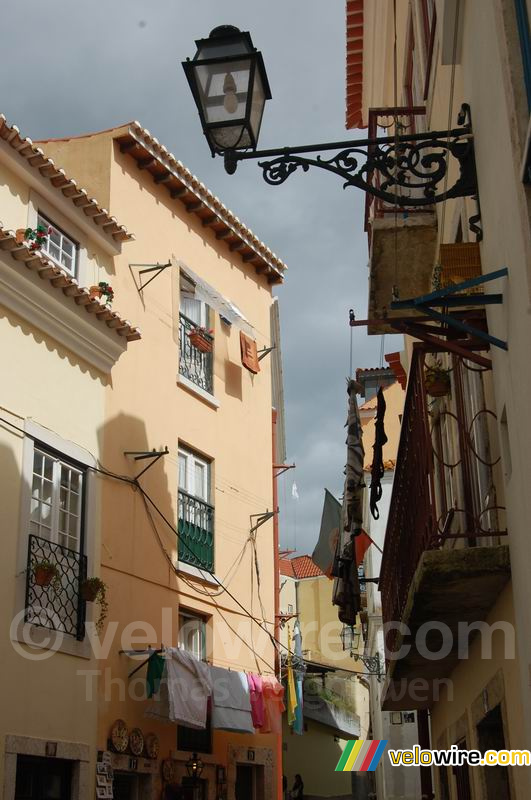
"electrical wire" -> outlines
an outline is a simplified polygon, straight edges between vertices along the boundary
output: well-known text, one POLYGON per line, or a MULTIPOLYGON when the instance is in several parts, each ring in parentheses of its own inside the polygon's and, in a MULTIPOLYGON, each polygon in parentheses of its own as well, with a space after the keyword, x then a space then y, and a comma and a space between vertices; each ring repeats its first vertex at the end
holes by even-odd
MULTIPOLYGON (((121 475, 112 472, 101 467, 87 466, 89 470, 128 484, 134 489, 140 492, 146 504, 149 503, 178 539, 185 545, 192 555, 195 555, 184 539, 180 539, 178 531, 171 523, 135 478, 121 475)), ((278 648, 284 649, 291 658, 294 654, 286 645, 275 637, 257 618, 252 615, 230 590, 225 587, 220 579, 210 573, 206 574, 201 570, 205 574, 205 579, 212 580, 219 584, 248 618, 265 632, 278 652, 278 648)), ((0 416, 0 422, 8 425, 30 439, 37 439, 19 426, 0 416)), ((160 543, 161 548, 173 571, 177 572, 172 560, 160 538, 155 524, 154 530, 160 543)), ((190 583, 179 573, 179 577, 195 591, 198 586, 190 583)), ((356 675, 370 675, 373 673, 367 673, 352 671, 356 675)), ((272 670, 272 674, 276 674, 274 669, 263 658, 259 656, 272 670)), ((238 637, 248 645, 230 625, 228 625, 238 637)), ((223 616, 214 598, 212 598, 214 604, 223 616)), ((98 459, 91 453, 94 460, 100 463, 98 459)))
MULTIPOLYGON (((145 509, 153 531, 158 541, 160 547, 173 572, 188 586, 196 592, 198 588, 197 585, 186 579, 176 568, 170 555, 166 549, 161 539, 154 519, 146 498, 143 492, 141 492, 145 509)), ((212 594, 211 599, 219 614, 227 626, 240 641, 245 644, 248 648, 252 650, 259 672, 261 672, 257 659, 258 658, 272 670, 272 674, 276 674, 271 664, 254 650, 254 646, 249 647, 249 643, 233 628, 224 615, 222 610, 212 594)))

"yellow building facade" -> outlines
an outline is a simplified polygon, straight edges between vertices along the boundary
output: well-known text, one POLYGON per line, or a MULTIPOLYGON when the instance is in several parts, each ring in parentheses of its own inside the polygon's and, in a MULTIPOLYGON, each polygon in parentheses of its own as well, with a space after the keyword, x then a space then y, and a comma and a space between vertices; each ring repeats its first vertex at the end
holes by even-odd
MULTIPOLYGON (((1 402, 8 423, 2 429, 10 478, 4 483, 9 520, 24 546, 13 535, 5 592, 10 604, 27 576, 27 526, 21 513, 21 497, 30 490, 20 476, 37 440, 87 474, 82 510, 84 538, 77 546, 83 576, 101 578, 105 585, 104 621, 100 633, 83 622, 101 620, 99 603, 83 602, 75 622, 78 639, 64 632, 62 648, 40 662, 33 664, 8 647, 7 685, 24 682, 29 689, 27 711, 9 699, 1 721, 5 752, 5 797, 14 797, 17 764, 24 755, 60 760, 61 780, 72 786, 72 797, 90 797, 105 786, 107 765, 112 769, 114 798, 170 796, 182 783, 190 798, 276 797, 279 787, 280 732, 261 733, 192 729, 145 715, 154 701, 147 698, 147 671, 154 656, 178 647, 208 665, 273 678, 276 669, 273 522, 272 371, 276 376, 276 397, 281 397, 280 342, 272 342, 271 330, 278 332, 278 308, 271 289, 284 278, 285 265, 239 220, 137 122, 79 139, 39 142, 40 182, 55 181, 42 200, 20 181, 18 167, 4 173, 1 220, 12 231, 32 224, 35 207, 75 249, 77 287, 110 284, 120 316, 99 300, 84 301, 90 292, 65 285, 62 267, 50 274, 50 285, 25 267, 21 250, 1 241, 2 259, 45 292, 72 306, 77 319, 67 317, 73 355, 53 330, 19 317, 15 306, 2 317, 14 375, 1 402), (203 764, 200 779, 194 787, 188 772, 195 753, 203 764), (31 379, 14 365, 31 364, 31 379), (258 361, 256 351, 278 346, 258 361), (66 187, 65 171, 79 182, 66 187)), ((25 154, 16 137, 4 144, 15 160, 25 154)), ((58 512, 62 519, 64 500, 59 476, 58 512)), ((34 169, 28 144, 27 172, 34 169)), ((55 305, 56 326, 63 310, 55 305)), ((78 603, 76 587, 68 600, 78 603)))
POLYGON ((0 321, 4 358, 1 398, 2 505, 5 552, 2 562, 2 690, 0 724, 0 784, 5 798, 15 798, 15 789, 44 779, 39 767, 48 762, 48 780, 56 785, 69 784, 72 798, 94 796, 98 703, 87 704, 81 672, 96 669, 97 662, 84 631, 84 620, 92 621, 92 613, 79 599, 81 578, 100 574, 102 482, 95 469, 103 455, 100 433, 104 426, 106 389, 117 361, 139 345, 140 333, 117 312, 104 313, 101 304, 91 301, 87 287, 110 268, 131 236, 106 210, 15 127, 0 116, 0 218, 0 321), (32 239, 24 239, 25 230, 36 231, 39 225, 53 228, 42 250, 31 250, 32 239), (36 569, 47 562, 56 568, 53 582, 40 585, 36 569))

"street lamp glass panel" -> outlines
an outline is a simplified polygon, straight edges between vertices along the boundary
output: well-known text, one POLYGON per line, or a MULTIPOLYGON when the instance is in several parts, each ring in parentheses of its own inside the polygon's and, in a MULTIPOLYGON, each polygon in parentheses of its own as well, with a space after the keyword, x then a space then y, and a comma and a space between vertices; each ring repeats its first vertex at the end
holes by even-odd
POLYGON ((256 148, 265 102, 271 95, 261 54, 254 48, 250 35, 230 26, 222 26, 211 33, 209 38, 197 41, 197 53, 192 61, 188 60, 183 64, 201 119, 203 130, 213 154, 235 149, 256 148))

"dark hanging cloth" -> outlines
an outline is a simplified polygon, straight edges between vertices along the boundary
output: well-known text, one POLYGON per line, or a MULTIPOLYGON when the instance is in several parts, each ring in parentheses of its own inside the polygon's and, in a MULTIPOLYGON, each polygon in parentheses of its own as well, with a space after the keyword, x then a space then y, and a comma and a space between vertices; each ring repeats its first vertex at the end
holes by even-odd
POLYGON ((373 446, 374 453, 371 473, 370 496, 370 507, 371 513, 374 519, 379 519, 379 512, 377 505, 382 496, 382 491, 381 480, 384 475, 383 452, 383 447, 388 440, 385 432, 384 423, 386 404, 382 388, 380 387, 377 394, 377 410, 375 424, 375 442, 373 446))
POLYGON ((147 697, 149 698, 158 693, 160 684, 163 674, 165 665, 165 661, 164 657, 157 653, 153 653, 150 657, 148 663, 147 676, 146 680, 147 688, 147 697))
POLYGON ((355 537, 362 533, 364 477, 363 469, 364 461, 364 454, 361 423, 356 395, 362 391, 361 385, 353 380, 349 380, 347 388, 348 399, 347 432, 347 463, 345 469, 345 480, 344 495, 341 516, 341 533, 338 539, 332 571, 334 577, 333 604, 339 606, 338 615, 341 622, 350 625, 355 625, 357 613, 361 607, 361 601, 355 553, 355 537))

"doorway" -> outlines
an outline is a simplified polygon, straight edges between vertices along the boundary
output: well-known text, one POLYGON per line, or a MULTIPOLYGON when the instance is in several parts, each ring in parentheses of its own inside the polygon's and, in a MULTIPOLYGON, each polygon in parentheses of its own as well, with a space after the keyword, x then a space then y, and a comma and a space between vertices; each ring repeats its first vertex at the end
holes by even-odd
POLYGON ((152 796, 152 783, 150 775, 141 775, 132 773, 115 771, 113 783, 113 796, 114 800, 146 800, 152 796))
MULTIPOLYGON (((477 729, 479 750, 484 754, 488 750, 505 750, 506 748, 501 707, 497 704, 477 725, 477 729)), ((487 767, 484 769, 487 800, 510 800, 509 776, 507 766, 496 765, 487 767)))
POLYGON ((59 759, 25 756, 17 756, 17 762, 15 792, 15 800, 70 800, 72 783, 72 762, 59 759))
POLYGON ((264 765, 236 764, 236 771, 235 800, 265 800, 264 791, 264 765))

